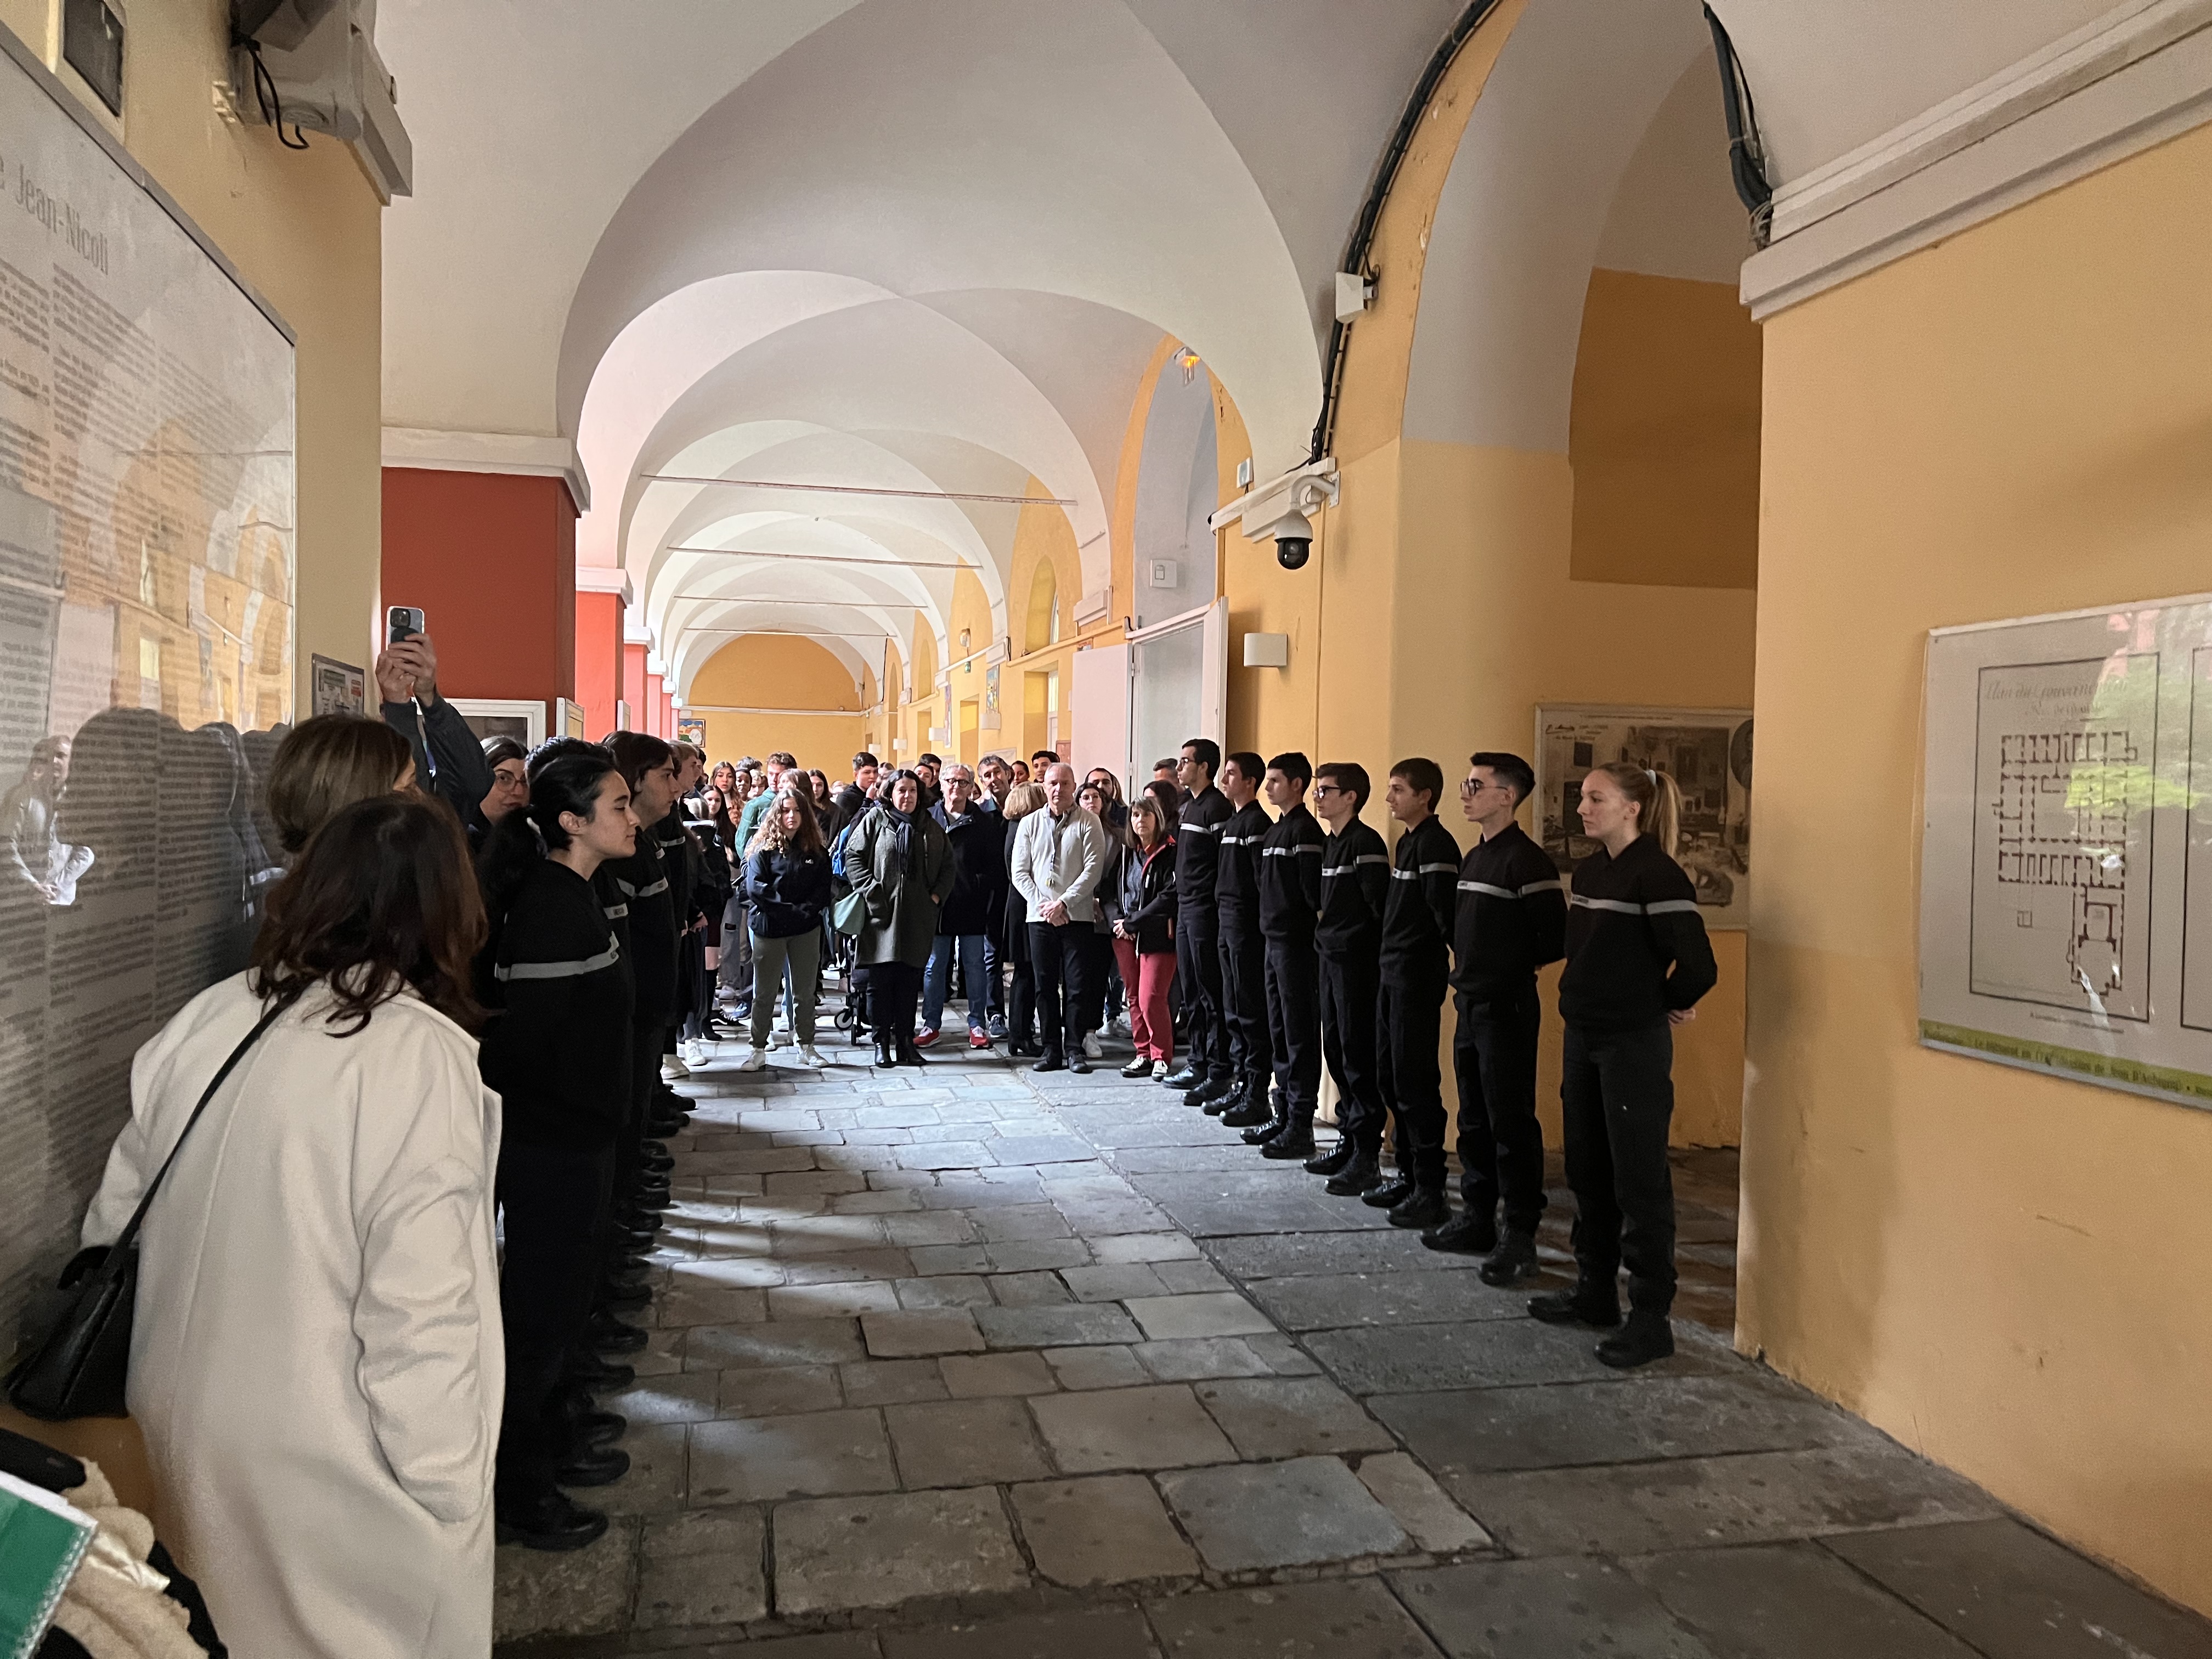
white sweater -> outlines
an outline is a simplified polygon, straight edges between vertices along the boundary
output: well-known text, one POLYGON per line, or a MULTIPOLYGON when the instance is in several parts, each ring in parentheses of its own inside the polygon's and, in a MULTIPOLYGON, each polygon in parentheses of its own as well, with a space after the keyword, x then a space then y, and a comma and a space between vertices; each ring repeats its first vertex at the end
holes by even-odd
POLYGON ((1027 920, 1043 922, 1045 906, 1057 900, 1065 900, 1070 921, 1091 923, 1097 918, 1096 890, 1107 863, 1109 835, 1095 814, 1079 806, 1071 806, 1064 817, 1055 820, 1048 808, 1039 808, 1024 816, 1017 825, 1011 878, 1026 903, 1027 920))

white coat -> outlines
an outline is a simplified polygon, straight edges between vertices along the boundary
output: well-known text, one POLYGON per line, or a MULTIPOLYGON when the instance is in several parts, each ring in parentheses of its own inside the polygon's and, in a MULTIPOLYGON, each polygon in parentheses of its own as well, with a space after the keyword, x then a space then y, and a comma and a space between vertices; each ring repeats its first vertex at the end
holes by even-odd
MULTIPOLYGON (((218 1091, 161 1186, 143 1228, 127 1394, 156 1475, 164 1539, 204 1591, 219 1632, 237 1659, 482 1659, 491 1647, 493 1548, 492 1473, 504 1378, 491 1194, 500 1127, 498 1097, 480 1085, 473 1038, 410 993, 380 1006, 357 1036, 340 1036, 323 1022, 331 1001, 319 986, 265 1032, 218 1091)), ((218 1066, 263 1012, 241 974, 208 988, 135 1056, 131 1119, 118 1139, 82 1231, 88 1245, 115 1239, 218 1066)))
POLYGON ((1091 923, 1097 919, 1097 887, 1108 861, 1109 836, 1097 817, 1080 805, 1071 805, 1064 816, 1055 819, 1048 809, 1041 807, 1024 816, 1017 824, 1009 870, 1012 884, 1025 902, 1027 921, 1043 922, 1043 910, 1054 902, 1065 902, 1070 922, 1091 923))

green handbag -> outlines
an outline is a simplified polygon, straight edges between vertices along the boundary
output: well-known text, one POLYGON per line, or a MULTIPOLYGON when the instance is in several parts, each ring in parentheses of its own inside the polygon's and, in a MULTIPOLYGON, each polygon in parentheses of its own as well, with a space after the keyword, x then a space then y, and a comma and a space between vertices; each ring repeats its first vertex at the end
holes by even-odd
POLYGON ((858 937, 866 924, 868 914, 865 896, 858 891, 853 891, 836 902, 831 911, 832 926, 836 932, 848 937, 858 937))

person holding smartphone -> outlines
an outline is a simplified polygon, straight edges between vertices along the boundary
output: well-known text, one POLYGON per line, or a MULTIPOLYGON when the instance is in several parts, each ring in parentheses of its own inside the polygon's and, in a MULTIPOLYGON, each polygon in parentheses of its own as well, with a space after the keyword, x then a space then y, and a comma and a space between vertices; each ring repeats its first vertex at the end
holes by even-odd
POLYGON ((437 657, 419 608, 396 606, 388 609, 388 646, 377 658, 374 672, 380 692, 381 719, 407 738, 414 752, 416 789, 448 805, 464 827, 470 825, 493 785, 492 769, 477 735, 437 690, 437 657))

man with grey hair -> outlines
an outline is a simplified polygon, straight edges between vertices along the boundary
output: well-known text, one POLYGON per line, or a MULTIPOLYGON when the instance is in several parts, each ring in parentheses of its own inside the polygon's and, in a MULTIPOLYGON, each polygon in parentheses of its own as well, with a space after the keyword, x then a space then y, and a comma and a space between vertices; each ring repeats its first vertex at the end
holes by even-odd
POLYGON ((1003 819, 979 810, 975 775, 966 765, 953 762, 942 769, 943 800, 928 810, 945 830, 954 856, 955 888, 939 908, 936 939, 925 972, 918 1048, 936 1043, 950 989, 952 963, 957 954, 964 981, 970 1049, 988 1049, 987 941, 993 915, 1003 912, 1006 879, 1003 819))
POLYGON ((1025 902, 1029 945, 1036 991, 1037 1022, 1045 1049, 1035 1070, 1086 1073, 1091 1069, 1082 1043, 1097 909, 1096 890, 1108 864, 1109 838, 1097 817, 1078 804, 1076 773, 1064 762, 1047 765, 1044 773, 1045 808, 1025 815, 1018 823, 1012 856, 1012 883, 1025 902))

